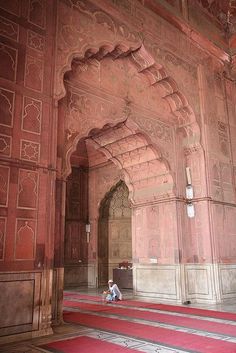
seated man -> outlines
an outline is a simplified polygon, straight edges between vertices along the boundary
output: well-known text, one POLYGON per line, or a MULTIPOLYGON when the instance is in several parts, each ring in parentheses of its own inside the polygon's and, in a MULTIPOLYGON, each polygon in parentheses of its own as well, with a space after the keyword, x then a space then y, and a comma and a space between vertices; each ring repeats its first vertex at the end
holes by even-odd
POLYGON ((118 284, 113 283, 113 280, 110 279, 108 282, 108 286, 109 286, 108 292, 109 292, 106 298, 107 301, 115 301, 122 300, 122 295, 117 285, 118 284))

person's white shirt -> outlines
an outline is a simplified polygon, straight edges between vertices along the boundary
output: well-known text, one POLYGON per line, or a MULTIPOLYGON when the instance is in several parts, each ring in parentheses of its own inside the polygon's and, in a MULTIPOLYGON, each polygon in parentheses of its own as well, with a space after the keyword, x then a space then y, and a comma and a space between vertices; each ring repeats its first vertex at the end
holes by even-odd
POLYGON ((111 292, 113 299, 117 298, 118 300, 122 300, 122 294, 119 289, 117 285, 118 284, 113 283, 113 281, 111 280, 108 281, 109 289, 111 292))

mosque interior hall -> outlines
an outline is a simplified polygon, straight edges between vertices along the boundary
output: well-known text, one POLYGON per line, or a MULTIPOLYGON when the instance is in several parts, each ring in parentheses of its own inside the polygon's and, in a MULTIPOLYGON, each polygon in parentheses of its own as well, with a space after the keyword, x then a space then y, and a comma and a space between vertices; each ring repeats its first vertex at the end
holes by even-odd
POLYGON ((236 84, 236 0, 0 0, 0 353, 205 353, 236 353, 236 84), (116 300, 109 301, 107 295, 113 293, 116 300), (112 289, 111 282, 118 287, 118 292, 112 289))

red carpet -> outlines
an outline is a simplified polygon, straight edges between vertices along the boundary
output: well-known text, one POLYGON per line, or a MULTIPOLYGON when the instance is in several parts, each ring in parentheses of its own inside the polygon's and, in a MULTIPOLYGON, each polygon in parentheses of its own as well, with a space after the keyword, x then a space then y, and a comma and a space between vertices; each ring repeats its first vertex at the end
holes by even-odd
MULTIPOLYGON (((236 321, 236 313, 225 312, 221 312, 213 310, 209 310, 197 308, 189 307, 164 304, 158 304, 133 300, 124 300, 118 303, 124 306, 129 306, 145 308, 156 310, 168 311, 173 312, 191 315, 201 316, 206 317, 210 317, 225 320, 236 321)), ((69 295, 77 299, 83 299, 92 301, 101 302, 103 297, 93 296, 76 293, 78 294, 69 295)))
POLYGON ((50 350, 55 353, 102 353, 140 353, 140 351, 135 350, 120 346, 115 344, 89 337, 85 336, 81 336, 76 338, 65 340, 53 342, 46 345, 40 346, 44 349, 50 350))
POLYGON ((236 337, 236 326, 228 324, 221 323, 198 319, 166 314, 145 311, 141 311, 133 309, 116 307, 111 304, 102 304, 104 305, 93 304, 71 301, 64 301, 64 305, 67 307, 75 307, 79 308, 83 310, 97 312, 102 312, 114 315, 119 315, 124 317, 128 317, 167 324, 184 327, 215 333, 230 336, 236 337))
POLYGON ((64 320, 68 322, 74 323, 97 329, 104 330, 131 337, 147 340, 154 343, 163 345, 174 348, 188 350, 197 353, 236 353, 236 344, 229 342, 201 336, 193 334, 176 331, 168 329, 151 326, 132 322, 128 322, 123 320, 96 316, 90 314, 71 312, 66 312, 64 315, 64 320))

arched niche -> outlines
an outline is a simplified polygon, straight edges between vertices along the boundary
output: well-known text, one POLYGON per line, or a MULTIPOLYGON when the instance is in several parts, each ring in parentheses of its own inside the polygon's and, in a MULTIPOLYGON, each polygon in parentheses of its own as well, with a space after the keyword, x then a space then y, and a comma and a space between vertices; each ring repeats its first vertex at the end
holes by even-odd
POLYGON ((113 274, 113 269, 119 267, 119 264, 124 261, 128 262, 132 262, 132 243, 131 220, 131 205, 128 198, 129 194, 129 190, 123 181, 120 180, 117 184, 110 189, 101 202, 99 210, 98 231, 98 286, 107 285, 108 278, 112 278, 113 274))

